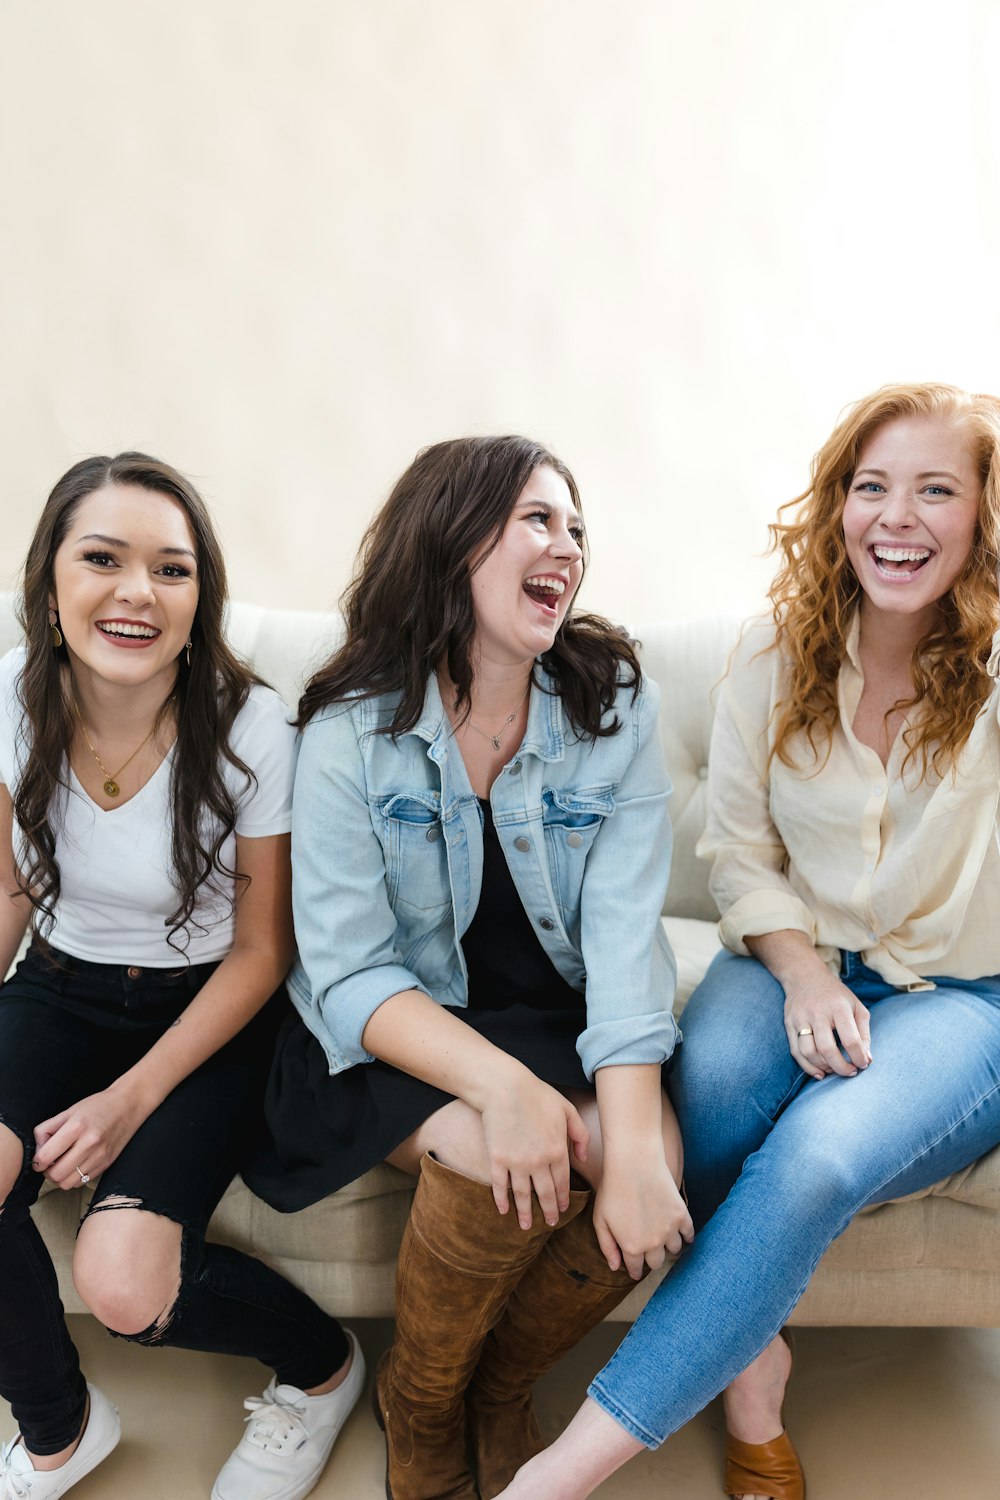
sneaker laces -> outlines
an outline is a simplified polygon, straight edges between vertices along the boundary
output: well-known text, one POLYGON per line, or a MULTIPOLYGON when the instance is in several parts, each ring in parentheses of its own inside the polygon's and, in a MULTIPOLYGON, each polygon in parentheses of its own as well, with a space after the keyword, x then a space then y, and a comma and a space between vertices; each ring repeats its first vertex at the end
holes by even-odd
POLYGON ((298 1450, 307 1442, 309 1434, 304 1420, 305 1414, 304 1395, 300 1401, 291 1400, 285 1393, 289 1387, 277 1387, 273 1382, 260 1397, 245 1398, 243 1405, 250 1414, 244 1420, 248 1427, 243 1439, 268 1452, 283 1453, 291 1446, 292 1451, 298 1450))
POLYGON ((13 1453, 19 1439, 14 1438, 0 1450, 0 1500, 23 1500, 30 1495, 32 1474, 13 1469, 13 1453))

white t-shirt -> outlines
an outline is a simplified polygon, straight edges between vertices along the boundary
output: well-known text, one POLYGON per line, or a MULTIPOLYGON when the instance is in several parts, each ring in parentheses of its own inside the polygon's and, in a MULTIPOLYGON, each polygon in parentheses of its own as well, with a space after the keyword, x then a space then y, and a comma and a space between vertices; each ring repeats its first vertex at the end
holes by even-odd
MULTIPOLYGON (((222 960, 232 946, 235 922, 230 902, 235 882, 212 872, 218 891, 203 889, 189 926, 190 940, 184 949, 185 932, 173 936, 183 951, 169 945, 166 921, 179 902, 172 875, 171 751, 135 797, 109 812, 94 804, 71 769, 67 785, 57 788, 49 816, 62 883, 53 926, 45 935, 53 946, 73 956, 97 962, 177 969, 191 963, 222 960)), ((237 800, 236 834, 249 838, 288 833, 291 826, 291 797, 298 738, 283 700, 269 688, 254 686, 230 733, 232 749, 254 773, 256 785, 225 761, 225 782, 237 800)), ((16 692, 26 653, 19 646, 0 659, 0 780, 12 793, 26 758, 24 714, 16 692)), ((231 834, 220 850, 221 861, 232 869, 235 862, 235 837, 231 834)))

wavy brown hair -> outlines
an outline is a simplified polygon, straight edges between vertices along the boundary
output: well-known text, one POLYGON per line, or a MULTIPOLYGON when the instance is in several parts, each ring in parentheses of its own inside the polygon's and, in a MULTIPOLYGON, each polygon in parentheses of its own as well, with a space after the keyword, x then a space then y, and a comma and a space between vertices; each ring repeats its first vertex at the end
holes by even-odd
POLYGON ((846 634, 861 588, 847 554, 841 519, 862 446, 878 428, 896 419, 918 416, 948 417, 968 432, 983 486, 972 550, 962 574, 938 604, 936 621, 915 647, 912 662, 914 696, 895 706, 904 709, 923 704, 919 720, 904 733, 909 754, 942 774, 956 759, 993 687, 986 666, 998 620, 997 564, 1000 547, 1000 399, 972 394, 948 385, 927 383, 884 387, 853 405, 813 460, 810 489, 780 509, 798 508, 794 519, 771 525, 772 546, 783 558, 770 592, 777 632, 776 643, 789 665, 789 689, 778 710, 772 754, 794 766, 793 742, 804 732, 815 755, 827 750, 838 713, 836 683, 845 652, 846 634))
POLYGON ((191 632, 191 663, 181 653, 173 699, 176 708, 177 734, 171 774, 172 862, 178 905, 167 921, 169 942, 181 952, 186 947, 200 889, 207 882, 219 891, 218 875, 227 883, 236 875, 221 861, 221 847, 236 825, 237 801, 223 779, 224 762, 234 767, 252 784, 252 772, 230 747, 230 733, 256 677, 232 652, 223 636, 227 586, 223 554, 205 504, 191 483, 168 464, 135 451, 113 457, 99 456, 79 461, 56 484, 43 507, 25 562, 19 616, 26 642, 26 660, 19 686, 25 763, 13 797, 14 818, 25 840, 26 857, 18 873, 19 886, 33 904, 33 930, 40 939, 51 926, 60 891, 60 874, 50 813, 58 787, 66 785, 73 722, 63 678, 70 669, 65 645, 52 649, 48 619, 54 559, 83 500, 106 485, 133 485, 175 501, 184 511, 194 537, 200 595, 191 632))
MULTIPOLYGON (((579 492, 570 470, 542 445, 521 436, 459 438, 423 449, 400 478, 363 537, 353 579, 340 602, 346 622, 346 641, 308 682, 298 708, 300 728, 324 707, 355 697, 369 698, 386 693, 400 694, 392 720, 380 731, 395 736, 409 731, 420 718, 429 674, 444 664, 457 692, 457 708, 467 716, 474 673, 472 652, 476 629, 470 582, 473 569, 495 548, 520 494, 536 467, 549 466, 564 480, 579 511, 579 492)), ((635 649, 624 633, 602 618, 569 609, 543 662, 553 677, 573 728, 587 739, 612 735, 621 727, 617 715, 605 723, 620 684, 637 692, 642 677, 635 649)))

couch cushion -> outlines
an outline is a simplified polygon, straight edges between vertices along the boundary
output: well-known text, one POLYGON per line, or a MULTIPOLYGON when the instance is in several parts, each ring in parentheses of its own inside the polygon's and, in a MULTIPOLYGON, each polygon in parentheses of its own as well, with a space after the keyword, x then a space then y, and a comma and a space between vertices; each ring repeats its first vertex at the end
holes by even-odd
POLYGON ((670 883, 663 911, 673 916, 717 920, 717 911, 708 890, 708 866, 695 857, 694 849, 705 825, 708 752, 714 713, 713 694, 724 673, 741 625, 737 615, 721 614, 713 617, 684 620, 663 620, 636 628, 643 668, 659 685, 661 692, 660 728, 667 766, 675 789, 670 808, 674 832, 674 850, 670 883))
POLYGON ((721 946, 719 941, 717 922, 668 915, 661 920, 677 962, 677 986, 674 1013, 678 1017, 721 946))
POLYGON ((227 634, 235 650, 246 660, 252 663, 255 671, 295 709, 306 679, 325 661, 343 638, 342 618, 334 612, 287 611, 235 602, 230 607, 227 625, 227 634))

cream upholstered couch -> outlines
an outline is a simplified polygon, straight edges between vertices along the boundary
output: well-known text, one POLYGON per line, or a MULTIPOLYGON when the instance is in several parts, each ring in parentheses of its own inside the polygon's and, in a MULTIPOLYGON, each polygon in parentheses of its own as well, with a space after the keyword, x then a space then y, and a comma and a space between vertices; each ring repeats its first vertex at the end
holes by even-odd
MULTIPOLYGON (((826 1255, 794 1319, 805 1324, 913 1324, 1000 1326, 1000 1149, 924 1195, 864 1212, 826 1255)), ((380 1166, 346 1189, 301 1214, 283 1216, 269 1209, 238 1182, 225 1196, 211 1225, 211 1235, 270 1261, 337 1315, 390 1315, 396 1251, 408 1209, 412 1180, 392 1168, 380 1166)), ((663 920, 679 961, 678 1007, 682 1007, 716 950, 715 911, 707 889, 707 870, 693 855, 705 814, 705 774, 712 714, 711 693, 723 671, 739 625, 735 619, 719 616, 695 620, 657 622, 638 629, 645 669, 661 684, 663 741, 673 782, 674 864, 663 920)), ((229 631, 237 647, 292 704, 304 678, 335 641, 335 616, 280 611, 235 605, 229 631)), ((45 1193, 37 1210, 39 1225, 56 1259, 67 1310, 81 1310, 68 1271, 74 1235, 83 1204, 82 1191, 45 1193)), ((8 598, 0 612, 0 646, 4 651, 18 639, 8 598)), ((653 1277, 617 1311, 620 1318, 633 1317, 656 1283, 653 1277)))

